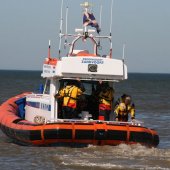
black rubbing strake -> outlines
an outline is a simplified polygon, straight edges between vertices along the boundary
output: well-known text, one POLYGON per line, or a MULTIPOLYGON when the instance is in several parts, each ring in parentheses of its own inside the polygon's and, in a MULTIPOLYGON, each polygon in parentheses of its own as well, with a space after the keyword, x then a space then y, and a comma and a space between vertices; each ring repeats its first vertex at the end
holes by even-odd
POLYGON ((75 133, 75 139, 88 139, 86 140, 90 139, 88 140, 93 140, 94 136, 94 130, 76 130, 75 133))
POLYGON ((115 140, 126 141, 127 139, 127 131, 115 130, 108 130, 107 133, 107 139, 110 140, 115 140))
POLYGON ((72 129, 48 129, 44 130, 44 138, 47 139, 72 139, 72 129))
POLYGON ((152 144, 152 134, 145 132, 137 132, 131 131, 130 133, 130 137, 129 141, 132 142, 137 142, 149 144, 152 144))

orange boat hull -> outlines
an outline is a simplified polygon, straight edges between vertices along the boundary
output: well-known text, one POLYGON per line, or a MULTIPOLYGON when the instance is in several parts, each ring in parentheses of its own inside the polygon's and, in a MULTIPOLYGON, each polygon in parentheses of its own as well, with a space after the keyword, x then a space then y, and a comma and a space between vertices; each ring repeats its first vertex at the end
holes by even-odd
POLYGON ((25 93, 20 95, 19 95, 10 99, 4 103, 0 107, 0 127, 3 132, 8 136, 18 142, 27 144, 36 145, 42 145, 62 143, 77 143, 82 144, 105 145, 117 145, 122 143, 129 144, 134 144, 139 143, 143 145, 156 147, 159 143, 159 137, 156 131, 145 127, 131 125, 129 124, 119 124, 108 122, 66 122, 68 121, 62 122, 58 122, 46 124, 41 125, 32 123, 22 119, 18 115, 18 107, 15 101, 29 93, 25 93))

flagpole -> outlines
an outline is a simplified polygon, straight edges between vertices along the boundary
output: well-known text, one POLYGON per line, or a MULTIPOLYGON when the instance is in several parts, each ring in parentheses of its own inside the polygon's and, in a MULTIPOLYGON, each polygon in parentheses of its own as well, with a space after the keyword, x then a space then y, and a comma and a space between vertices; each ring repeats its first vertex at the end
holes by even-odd
MULTIPOLYGON (((85 7, 85 13, 88 13, 88 9, 89 8, 85 7)), ((87 26, 85 26, 85 28, 84 32, 87 32, 87 26)))

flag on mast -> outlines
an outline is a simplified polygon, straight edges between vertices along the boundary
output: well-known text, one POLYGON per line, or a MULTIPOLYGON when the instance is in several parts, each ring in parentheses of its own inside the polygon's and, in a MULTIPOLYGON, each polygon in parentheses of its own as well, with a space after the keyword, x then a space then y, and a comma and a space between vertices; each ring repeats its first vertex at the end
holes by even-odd
POLYGON ((101 30, 98 23, 97 22, 93 14, 94 13, 85 12, 83 18, 83 24, 84 26, 88 26, 95 27, 97 31, 97 33, 100 33, 101 30))
POLYGON ((96 20, 96 19, 93 13, 90 12, 88 8, 92 5, 87 2, 86 2, 83 4, 80 5, 83 6, 85 9, 85 11, 83 15, 83 26, 88 26, 95 27, 98 34, 99 34, 101 30, 97 21, 96 20))

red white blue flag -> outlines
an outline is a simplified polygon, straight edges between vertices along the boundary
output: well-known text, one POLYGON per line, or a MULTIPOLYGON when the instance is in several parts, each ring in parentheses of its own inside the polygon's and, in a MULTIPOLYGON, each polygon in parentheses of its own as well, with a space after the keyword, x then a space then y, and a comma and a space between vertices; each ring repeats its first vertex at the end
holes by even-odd
POLYGON ((84 26, 88 26, 95 27, 97 31, 97 33, 100 33, 101 29, 100 31, 99 25, 96 20, 93 14, 94 13, 91 13, 85 12, 83 18, 83 24, 84 26))

